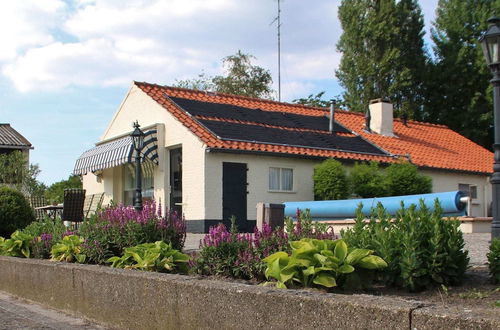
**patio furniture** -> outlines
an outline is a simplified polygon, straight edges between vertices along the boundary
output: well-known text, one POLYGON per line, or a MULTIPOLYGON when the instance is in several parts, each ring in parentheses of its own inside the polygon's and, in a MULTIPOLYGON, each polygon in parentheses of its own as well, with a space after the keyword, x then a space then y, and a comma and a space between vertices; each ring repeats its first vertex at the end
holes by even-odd
POLYGON ((55 220, 58 215, 60 216, 63 209, 63 204, 58 204, 54 205, 47 205, 35 208, 35 211, 44 213, 42 218, 46 216, 45 215, 55 220))
POLYGON ((91 216, 96 213, 99 208, 101 207, 104 195, 104 193, 99 193, 101 194, 97 194, 87 195, 85 196, 84 209, 84 218, 87 218, 91 216))
POLYGON ((43 196, 30 196, 29 199, 30 205, 34 211, 35 216, 36 220, 43 220, 46 214, 47 213, 43 210, 38 208, 44 206, 48 205, 47 204, 46 198, 43 196))
POLYGON ((78 223, 82 222, 84 218, 84 209, 85 193, 85 189, 64 189, 64 196, 63 211, 62 220, 73 223, 78 228, 78 223))

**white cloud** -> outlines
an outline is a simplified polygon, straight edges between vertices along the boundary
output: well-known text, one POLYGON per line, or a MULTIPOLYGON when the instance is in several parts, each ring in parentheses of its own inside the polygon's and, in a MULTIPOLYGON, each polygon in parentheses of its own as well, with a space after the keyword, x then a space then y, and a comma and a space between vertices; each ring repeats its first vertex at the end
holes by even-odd
POLYGON ((57 23, 58 19, 63 12, 65 5, 63 1, 57 0, 26 0, 24 1, 3 1, 0 7, 0 61, 12 59, 16 57, 23 48, 49 44, 54 41, 54 37, 52 31, 57 23))
MULTIPOLYGON (((239 49, 258 58, 257 64, 272 71, 275 82, 277 78, 276 26, 270 24, 277 14, 277 3, 270 0, 239 1, 232 0, 77 0, 67 5, 61 0, 32 0, 28 1, 10 1, 0 7, 0 31, 8 31, 8 25, 16 26, 8 36, 0 36, 5 42, 0 44, 0 58, 1 72, 12 81, 18 90, 26 92, 37 90, 56 90, 69 86, 126 86, 133 80, 142 80, 171 85, 176 79, 195 77, 202 72, 211 75, 221 73, 220 59, 234 53, 239 49)), ((335 51, 335 45, 341 33, 340 25, 337 18, 337 2, 323 0, 312 3, 305 1, 282 1, 282 70, 284 85, 282 91, 289 87, 284 84, 304 80, 308 81, 334 79, 334 71, 339 62, 340 54, 335 51)))

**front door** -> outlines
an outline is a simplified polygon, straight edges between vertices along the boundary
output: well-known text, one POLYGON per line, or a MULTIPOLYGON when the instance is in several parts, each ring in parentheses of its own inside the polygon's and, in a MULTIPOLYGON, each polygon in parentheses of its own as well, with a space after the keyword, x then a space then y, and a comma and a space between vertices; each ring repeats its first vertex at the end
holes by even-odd
POLYGON ((169 154, 170 158, 170 208, 176 211, 180 215, 182 215, 182 148, 177 148, 175 149, 171 149, 169 154))
POLYGON ((223 162, 223 199, 222 203, 223 209, 223 220, 226 224, 232 216, 236 216, 236 223, 240 231, 246 230, 247 218, 247 164, 243 163, 237 163, 223 162))

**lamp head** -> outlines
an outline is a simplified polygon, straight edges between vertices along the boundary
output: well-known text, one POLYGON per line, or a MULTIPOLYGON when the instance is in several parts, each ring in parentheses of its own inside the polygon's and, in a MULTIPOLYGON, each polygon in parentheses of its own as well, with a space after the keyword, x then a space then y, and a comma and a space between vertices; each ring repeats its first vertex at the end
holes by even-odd
POLYGON ((487 64, 492 68, 495 66, 500 66, 500 17, 491 17, 488 21, 489 25, 488 29, 480 39, 481 44, 485 58, 487 64))
POLYGON ((133 146, 135 150, 139 153, 142 149, 144 145, 144 134, 140 128, 140 126, 137 121, 133 123, 134 130, 131 134, 131 135, 133 142, 133 146))

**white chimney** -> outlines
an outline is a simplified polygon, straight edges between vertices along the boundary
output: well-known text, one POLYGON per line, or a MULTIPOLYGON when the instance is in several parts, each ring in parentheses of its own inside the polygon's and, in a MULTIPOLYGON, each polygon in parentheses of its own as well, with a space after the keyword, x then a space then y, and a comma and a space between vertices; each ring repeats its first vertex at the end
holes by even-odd
POLYGON ((369 107, 370 115, 370 127, 371 131, 382 135, 389 136, 394 136, 393 131, 393 105, 388 100, 384 99, 375 99, 370 101, 369 107))

